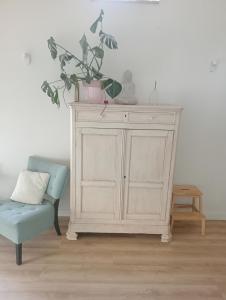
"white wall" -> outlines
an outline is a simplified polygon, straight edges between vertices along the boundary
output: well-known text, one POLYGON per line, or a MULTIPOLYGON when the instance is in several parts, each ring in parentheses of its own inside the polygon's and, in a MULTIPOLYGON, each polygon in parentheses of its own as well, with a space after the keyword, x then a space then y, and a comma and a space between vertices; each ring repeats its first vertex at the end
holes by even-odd
MULTIPOLYGON (((226 74, 226 0, 161 0, 160 5, 153 5, 121 3, 101 3, 101 1, 77 0, 0 0, 0 200, 11 195, 19 171, 26 167, 27 157, 32 154, 48 157, 69 163, 69 111, 63 104, 60 110, 50 104, 48 98, 39 90, 43 79, 54 80, 59 75, 58 66, 51 59, 45 42, 51 35, 71 50, 79 48, 77 43, 84 31, 88 32, 89 26, 98 14, 101 7, 105 12, 105 30, 115 35, 119 44, 119 50, 115 53, 107 52, 104 68, 105 72, 120 79, 123 70, 132 69, 140 103, 145 102, 152 88, 154 80, 158 79, 161 102, 182 104, 184 108, 178 147, 175 182, 197 184, 204 192, 205 211, 209 218, 226 218, 226 74), (26 50, 32 54, 32 65, 26 66, 20 57, 26 50), (209 72, 209 61, 219 59, 219 68, 214 72, 209 72)), ((69 201, 67 192, 61 207, 61 212, 65 214, 68 210, 69 201)))

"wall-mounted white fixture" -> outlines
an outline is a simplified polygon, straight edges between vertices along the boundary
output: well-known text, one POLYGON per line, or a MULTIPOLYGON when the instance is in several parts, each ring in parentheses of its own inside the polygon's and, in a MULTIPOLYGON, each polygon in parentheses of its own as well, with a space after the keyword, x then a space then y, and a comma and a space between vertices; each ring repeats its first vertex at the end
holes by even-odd
POLYGON ((212 60, 210 63, 210 67, 209 68, 210 72, 215 72, 216 71, 218 67, 220 62, 219 59, 214 59, 216 60, 212 60))
POLYGON ((31 55, 30 53, 26 52, 24 54, 23 52, 22 58, 24 62, 26 65, 30 65, 32 60, 31 55))

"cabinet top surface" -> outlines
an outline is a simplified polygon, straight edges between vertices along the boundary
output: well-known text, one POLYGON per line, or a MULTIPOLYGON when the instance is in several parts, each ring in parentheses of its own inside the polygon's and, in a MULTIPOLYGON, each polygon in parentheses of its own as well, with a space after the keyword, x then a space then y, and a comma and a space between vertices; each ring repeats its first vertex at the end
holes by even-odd
MULTIPOLYGON (((176 105, 167 104, 153 105, 124 105, 112 104, 108 104, 106 107, 107 110, 118 111, 164 111, 168 111, 179 112, 183 110, 182 106, 176 105)), ((68 105, 72 108, 74 108, 77 110, 100 110, 105 109, 105 104, 91 104, 75 102, 72 102, 68 105)))

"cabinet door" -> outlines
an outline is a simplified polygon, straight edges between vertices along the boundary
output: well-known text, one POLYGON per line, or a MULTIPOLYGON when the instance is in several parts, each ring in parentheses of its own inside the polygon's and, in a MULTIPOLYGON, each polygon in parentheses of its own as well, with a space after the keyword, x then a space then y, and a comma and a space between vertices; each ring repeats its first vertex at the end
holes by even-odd
POLYGON ((171 157, 173 138, 173 132, 169 131, 155 130, 128 130, 127 134, 126 150, 125 181, 124 208, 124 218, 134 220, 134 219, 153 220, 164 220, 166 217, 166 210, 168 194, 168 187, 170 172, 171 157))
POLYGON ((121 176, 122 178, 122 162, 123 140, 123 130, 111 129, 77 128, 76 133, 76 217, 95 220, 104 219, 111 220, 120 218, 121 195, 122 185, 121 176))

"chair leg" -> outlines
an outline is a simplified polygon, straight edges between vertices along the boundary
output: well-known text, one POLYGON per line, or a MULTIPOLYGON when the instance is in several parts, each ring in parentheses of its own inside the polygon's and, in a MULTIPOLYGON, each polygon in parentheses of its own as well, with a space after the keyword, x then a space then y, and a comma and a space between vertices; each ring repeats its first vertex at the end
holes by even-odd
POLYGON ((58 219, 58 214, 59 200, 61 199, 57 199, 54 204, 55 213, 54 220, 54 225, 57 235, 59 235, 60 237, 61 233, 58 219))
POLYGON ((21 265, 22 263, 22 243, 14 245, 16 246, 16 263, 17 265, 21 265))

